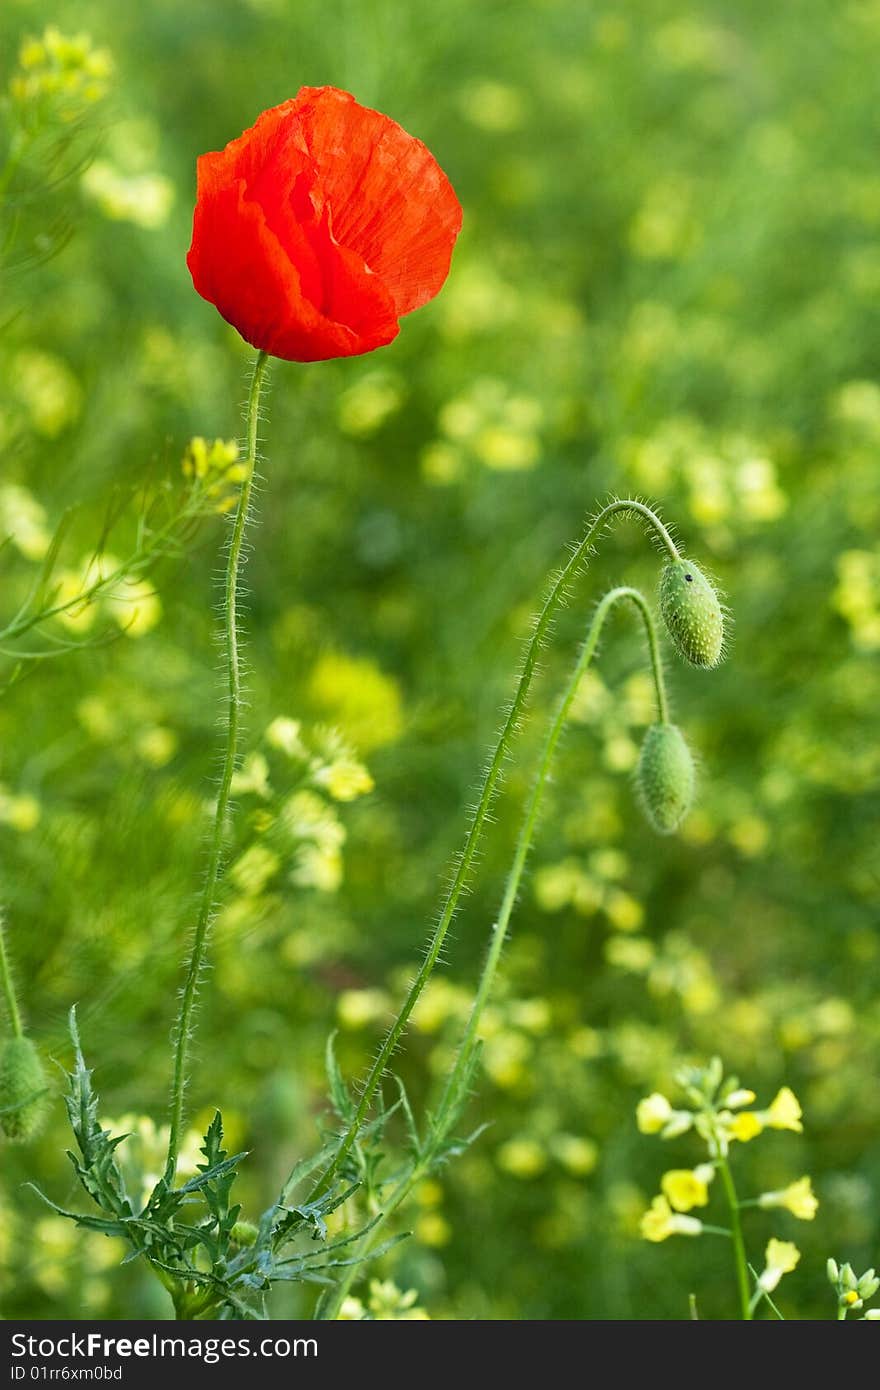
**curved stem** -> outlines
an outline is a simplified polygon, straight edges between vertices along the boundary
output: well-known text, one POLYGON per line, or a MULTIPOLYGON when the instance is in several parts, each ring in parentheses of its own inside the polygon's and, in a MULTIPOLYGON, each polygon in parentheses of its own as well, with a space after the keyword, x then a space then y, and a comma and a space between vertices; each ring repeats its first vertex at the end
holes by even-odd
POLYGON ((181 1138, 189 1042, 191 1037, 192 1021, 214 908, 232 780, 236 764, 241 705, 241 681, 237 616, 237 597, 243 542, 248 518, 256 459, 260 397, 269 357, 261 351, 255 361, 246 410, 246 475, 242 485, 228 546, 223 609, 228 691, 225 747, 205 877, 179 1012, 174 1032, 175 1048, 171 1096, 171 1125, 165 1176, 170 1183, 174 1179, 181 1138))
MULTIPOLYGON (((492 928, 490 944, 464 1034, 431 1124, 432 1135, 416 1166, 403 1177, 384 1204, 382 1213, 363 1242, 364 1256, 375 1245, 380 1229, 429 1170, 466 1094, 467 1082, 478 1041, 477 1034, 483 1011, 490 996, 508 934, 510 921, 517 898, 557 747, 581 680, 594 658, 607 616, 618 602, 633 602, 643 622, 649 647, 659 718, 668 723, 668 706, 653 614, 640 591, 629 587, 618 587, 608 592, 598 604, 580 652, 552 722, 548 731, 531 794, 527 805, 497 919, 492 928)), ((354 1265, 341 1278, 321 1312, 326 1321, 335 1318, 358 1270, 354 1265)))
POLYGON ((656 624, 651 611, 641 593, 636 590, 620 590, 637 605, 643 618, 657 702, 658 719, 661 724, 669 724, 669 710, 656 624))
POLYGON ((7 1004, 13 1035, 17 1038, 23 1037, 23 1026, 5 941, 5 923, 0 912, 0 981, 7 1004))
POLYGON ((662 722, 668 722, 668 706, 653 616, 647 602, 638 590, 628 587, 619 587, 608 592, 599 603, 580 653, 547 736, 506 884, 498 918, 492 929, 492 940, 456 1062, 449 1076, 433 1125, 442 1134, 445 1120, 457 1104, 460 1085, 468 1071, 482 1013, 490 994, 508 932, 511 915, 519 894, 523 874, 557 747, 580 683, 595 655, 606 619, 616 604, 628 601, 634 604, 642 618, 649 646, 659 716, 662 722))
POLYGON ((738 1288, 741 1308, 741 1315, 744 1320, 751 1320, 753 1315, 747 1260, 743 1236, 740 1208, 730 1167, 726 1157, 720 1156, 717 1161, 717 1168, 720 1173, 731 1215, 731 1231, 738 1288))
POLYGON ((324 1192, 350 1152, 365 1121, 388 1062, 395 1050, 412 1012, 436 964, 471 869, 481 834, 502 775, 503 768, 524 710, 541 649, 548 637, 554 618, 565 600, 569 584, 593 552, 594 541, 611 518, 624 514, 636 514, 647 522, 672 559, 679 559, 679 553, 668 531, 654 512, 643 503, 632 499, 619 499, 607 504, 591 521, 584 536, 574 547, 567 561, 555 576, 528 643, 517 687, 483 779, 477 804, 454 875, 422 963, 399 1012, 385 1037, 364 1083, 359 1104, 332 1160, 313 1190, 312 1199, 324 1192))

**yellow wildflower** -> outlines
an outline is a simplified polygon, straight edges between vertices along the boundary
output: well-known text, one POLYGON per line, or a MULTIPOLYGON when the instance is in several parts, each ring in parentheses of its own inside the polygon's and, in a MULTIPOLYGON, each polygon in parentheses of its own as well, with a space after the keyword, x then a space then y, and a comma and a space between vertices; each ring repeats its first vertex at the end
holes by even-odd
POLYGON ((539 1176, 547 1167, 547 1157, 544 1148, 536 1141, 527 1137, 516 1137, 509 1140, 500 1147, 496 1155, 497 1165, 512 1176, 522 1180, 528 1180, 539 1176))
POLYGON ((743 1142, 747 1142, 761 1133, 764 1127, 764 1123, 757 1113, 752 1111, 745 1111, 730 1118, 728 1125, 728 1132, 731 1138, 743 1142))
POLYGON ((812 1189, 810 1176, 805 1176, 781 1190, 762 1194, 758 1199, 760 1207, 771 1208, 784 1208, 800 1220, 812 1220, 815 1216, 819 1203, 812 1189))
POLYGON ((338 1316, 338 1320, 364 1320, 366 1316, 366 1311, 363 1303, 360 1299, 350 1296, 344 1299, 338 1316))
POLYGON ((642 1134, 655 1134, 660 1132, 673 1115, 673 1108, 667 1098, 657 1091, 641 1100, 638 1104, 636 1113, 638 1129, 642 1134))
POLYGON ((314 780, 325 788, 334 800, 349 802, 373 790, 374 782, 366 768, 353 758, 342 757, 327 767, 320 770, 314 780))
POLYGON ((282 716, 279 716, 272 721, 265 731, 265 737, 270 746, 283 752, 292 758, 306 759, 307 751, 301 740, 301 721, 282 716))
POLYGON ((417 1218, 414 1229, 417 1240, 423 1244, 433 1248, 441 1248, 449 1243, 452 1236, 452 1230, 449 1222, 440 1212, 425 1212, 417 1218))
POLYGON ((413 1289, 402 1292, 392 1280, 372 1280, 369 1287, 369 1316, 375 1320, 430 1320, 429 1315, 425 1310, 418 1306, 418 1292, 413 1289))
POLYGON ((647 1240, 654 1242, 660 1242, 675 1234, 694 1236, 699 1235, 704 1227, 699 1219, 673 1212, 666 1197, 658 1194, 653 1200, 651 1206, 642 1216, 640 1228, 642 1236, 647 1240))
POLYGON ((772 1292, 778 1285, 783 1275, 794 1270, 800 1259, 800 1252, 794 1243, 771 1238, 767 1245, 765 1253, 765 1268, 758 1281, 760 1288, 767 1293, 772 1292))
POLYGON ((801 1122, 802 1114, 801 1107, 796 1097, 789 1087, 783 1087, 779 1091, 764 1115, 764 1121, 769 1126, 776 1129, 789 1130, 800 1133, 804 1129, 801 1122))
POLYGON ((678 1212, 686 1212, 697 1206, 706 1206, 709 1198, 708 1186, 714 1176, 714 1167, 710 1164, 703 1164, 692 1170, 670 1170, 664 1174, 661 1180, 662 1191, 672 1208, 678 1212))

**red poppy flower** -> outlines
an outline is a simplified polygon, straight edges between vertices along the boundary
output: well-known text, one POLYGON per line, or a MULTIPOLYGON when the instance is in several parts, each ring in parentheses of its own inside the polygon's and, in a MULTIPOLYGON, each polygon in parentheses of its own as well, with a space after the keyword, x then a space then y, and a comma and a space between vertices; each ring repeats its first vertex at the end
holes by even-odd
POLYGON ((393 341, 399 330, 399 318, 429 301, 445 282, 462 213, 452 186, 425 145, 387 117, 358 103, 350 94, 332 87, 303 88, 296 97, 261 114, 254 126, 220 152, 200 156, 192 244, 186 259, 195 287, 248 342, 274 356, 291 360, 312 361, 365 353, 393 341))

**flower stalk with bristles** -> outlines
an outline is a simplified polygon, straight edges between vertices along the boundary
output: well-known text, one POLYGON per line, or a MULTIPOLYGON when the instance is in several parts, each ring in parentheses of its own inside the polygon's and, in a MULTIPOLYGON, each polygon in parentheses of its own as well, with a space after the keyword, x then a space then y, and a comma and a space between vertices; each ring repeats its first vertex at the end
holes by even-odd
POLYGON ((25 1033, 13 979, 5 937, 5 926, 0 913, 0 979, 13 1034, 0 1045, 0 1129, 10 1142, 26 1142, 35 1137, 44 1119, 47 1087, 44 1069, 36 1046, 25 1033))
MULTIPOLYGON (((417 1161, 382 1201, 382 1212, 364 1238, 359 1253, 365 1257, 376 1243, 383 1225, 435 1165, 467 1099, 478 1056, 480 1022, 494 984, 554 760, 575 696, 596 653, 606 620, 617 605, 633 604, 644 626, 654 687, 658 721, 651 729, 676 738, 687 753, 682 735, 669 721, 669 709, 656 626, 650 606, 638 589, 620 586, 608 592, 598 604, 579 655, 545 739, 536 776, 517 841, 497 920, 493 923, 489 947, 466 1028, 453 1065, 431 1119, 430 1131, 417 1161)), ((670 778, 661 764, 647 794, 641 793, 651 823, 665 834, 674 829, 687 811, 693 788, 693 776, 686 790, 663 788, 670 778), (664 808, 674 800, 674 814, 664 808)), ((336 1318, 354 1277, 354 1266, 321 1305, 321 1316, 326 1319, 336 1318)), ((676 1218, 682 1225, 700 1229, 700 1223, 691 1218, 676 1218)))

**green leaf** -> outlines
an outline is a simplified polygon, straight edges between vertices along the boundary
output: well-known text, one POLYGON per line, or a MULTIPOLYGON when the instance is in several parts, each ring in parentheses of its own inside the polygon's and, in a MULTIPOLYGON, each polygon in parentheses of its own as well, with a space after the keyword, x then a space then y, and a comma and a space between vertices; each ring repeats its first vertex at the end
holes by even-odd
POLYGON ((247 1157, 247 1151, 242 1151, 217 1163, 213 1166, 202 1168, 197 1176, 192 1178, 178 1188, 174 1189, 175 1195, 180 1196, 197 1191, 204 1191, 205 1187, 215 1182, 223 1176, 233 1172, 236 1166, 243 1158, 247 1157))
POLYGON ((74 1070, 69 1074, 69 1088, 65 1102, 72 1129, 80 1151, 81 1159, 68 1150, 68 1156, 82 1185, 98 1206, 118 1217, 126 1219, 133 1215, 133 1209, 125 1189, 124 1178, 115 1158, 115 1150, 126 1136, 113 1137, 101 1127, 97 1119, 98 1099, 91 1086, 91 1074, 84 1061, 76 1019, 76 1011, 74 1006, 70 1011, 70 1032, 75 1054, 74 1070))
POLYGON ((336 1032, 329 1034, 325 1051, 325 1060, 330 1096, 335 1112, 346 1124, 350 1124, 356 1113, 356 1107, 344 1080, 335 1055, 335 1045, 336 1032))
POLYGON ((406 1089, 401 1078, 395 1077, 395 1081, 399 1090, 400 1104, 403 1113, 409 1140, 409 1148, 415 1158, 420 1158, 422 1150, 421 1140, 406 1089))
POLYGON ((283 1187, 279 1201, 279 1205, 284 1204, 289 1194, 300 1182, 320 1168, 326 1165, 332 1158, 339 1146, 339 1138, 335 1138, 326 1144, 315 1154, 307 1158, 302 1159, 295 1165, 283 1187))

